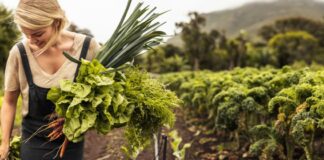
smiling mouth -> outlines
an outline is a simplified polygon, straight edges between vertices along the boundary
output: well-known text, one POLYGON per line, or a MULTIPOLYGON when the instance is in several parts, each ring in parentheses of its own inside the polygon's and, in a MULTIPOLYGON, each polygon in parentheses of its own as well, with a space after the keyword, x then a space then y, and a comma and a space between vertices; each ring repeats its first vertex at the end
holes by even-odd
POLYGON ((39 47, 42 46, 43 43, 41 42, 34 42, 33 44, 39 47))
POLYGON ((44 43, 40 42, 36 44, 38 45, 39 46, 40 46, 44 43))

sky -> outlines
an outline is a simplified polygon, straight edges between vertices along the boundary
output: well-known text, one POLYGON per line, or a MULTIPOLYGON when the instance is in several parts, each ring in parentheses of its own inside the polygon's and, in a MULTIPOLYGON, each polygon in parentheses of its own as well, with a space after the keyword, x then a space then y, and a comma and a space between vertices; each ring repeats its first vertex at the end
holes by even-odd
MULTIPOLYGON (((112 34, 120 19, 123 13, 127 3, 127 0, 78 0, 59 0, 61 7, 64 9, 69 20, 74 23, 80 28, 88 28, 91 32, 99 42, 104 42, 109 39, 110 35, 112 34)), ((235 8, 250 2, 259 1, 273 1, 271 0, 146 0, 142 1, 138 0, 133 0, 131 6, 135 8, 136 4, 143 1, 145 5, 148 5, 152 7, 157 7, 157 12, 170 11, 156 19, 160 22, 166 22, 166 24, 161 27, 160 30, 164 31, 170 36, 174 35, 176 30, 175 23, 178 22, 188 21, 188 17, 187 14, 191 11, 196 11, 200 13, 205 13, 235 8)), ((0 0, 0 2, 10 9, 14 9, 19 1, 20 0, 0 0)))

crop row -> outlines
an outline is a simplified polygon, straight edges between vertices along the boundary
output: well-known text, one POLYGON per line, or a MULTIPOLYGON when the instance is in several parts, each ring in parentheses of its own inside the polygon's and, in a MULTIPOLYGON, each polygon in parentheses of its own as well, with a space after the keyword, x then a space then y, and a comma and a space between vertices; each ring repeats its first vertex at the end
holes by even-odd
POLYGON ((184 102, 184 106, 189 112, 191 116, 208 117, 206 125, 217 132, 224 132, 237 143, 238 149, 248 143, 249 153, 262 159, 287 159, 289 160, 298 158, 311 159, 318 159, 321 155, 321 148, 324 148, 322 136, 324 132, 324 70, 314 71, 307 68, 298 70, 294 70, 289 67, 285 67, 281 69, 275 69, 267 68, 263 69, 247 68, 242 69, 238 68, 231 71, 215 72, 204 71, 194 72, 169 73, 161 76, 160 79, 165 83, 167 87, 175 91, 184 102))

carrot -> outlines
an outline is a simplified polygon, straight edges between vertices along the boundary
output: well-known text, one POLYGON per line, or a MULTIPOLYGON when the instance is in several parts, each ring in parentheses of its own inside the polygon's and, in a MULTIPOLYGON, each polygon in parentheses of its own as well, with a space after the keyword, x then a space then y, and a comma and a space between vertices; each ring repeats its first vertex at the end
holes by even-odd
POLYGON ((55 120, 49 123, 46 128, 49 129, 50 128, 54 128, 63 124, 64 122, 64 118, 60 118, 60 119, 55 120))
POLYGON ((54 140, 58 139, 62 134, 63 136, 63 132, 58 133, 55 137, 54 135, 53 138, 54 140))
POLYGON ((62 147, 60 151, 60 158, 62 158, 65 152, 66 148, 68 144, 68 140, 65 136, 65 139, 62 145, 62 147))
POLYGON ((62 133, 62 129, 55 129, 57 130, 53 130, 47 137, 49 138, 54 137, 58 134, 62 133))
POLYGON ((53 131, 47 136, 48 138, 52 137, 57 134, 58 134, 58 132, 54 130, 55 131, 53 131))
POLYGON ((63 133, 64 132, 59 132, 55 134, 51 137, 50 136, 50 140, 48 141, 53 141, 59 138, 63 133))

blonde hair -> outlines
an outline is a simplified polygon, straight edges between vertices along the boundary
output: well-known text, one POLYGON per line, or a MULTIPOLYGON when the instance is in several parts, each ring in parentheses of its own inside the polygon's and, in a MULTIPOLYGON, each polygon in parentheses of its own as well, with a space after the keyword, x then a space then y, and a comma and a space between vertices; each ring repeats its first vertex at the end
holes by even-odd
POLYGON ((69 23, 66 17, 64 12, 61 8, 57 0, 20 0, 20 1, 15 11, 14 16, 14 21, 19 27, 23 27, 34 30, 40 29, 45 27, 52 26, 54 29, 54 34, 47 43, 44 47, 39 50, 38 50, 36 54, 39 55, 45 51, 52 45, 54 44, 61 31, 67 27, 69 23))

